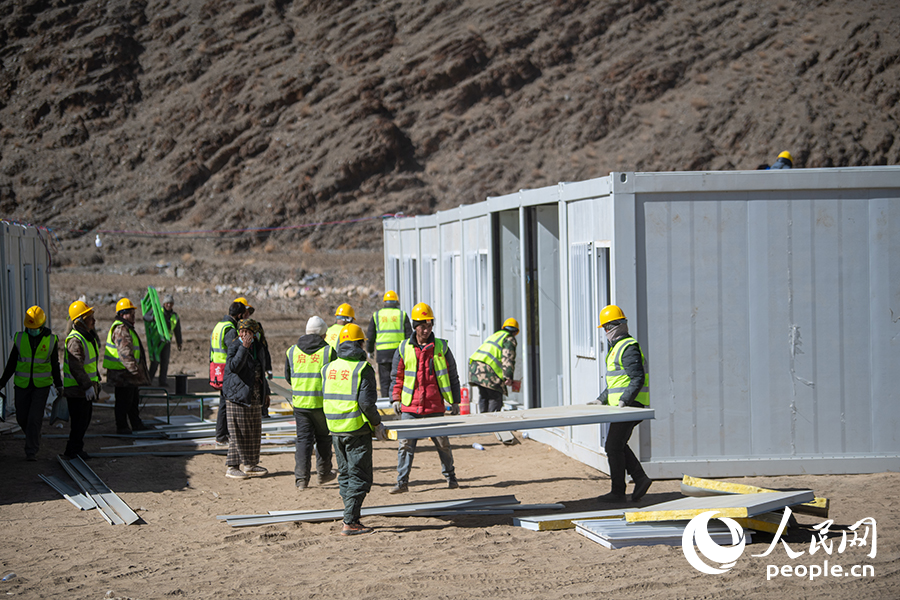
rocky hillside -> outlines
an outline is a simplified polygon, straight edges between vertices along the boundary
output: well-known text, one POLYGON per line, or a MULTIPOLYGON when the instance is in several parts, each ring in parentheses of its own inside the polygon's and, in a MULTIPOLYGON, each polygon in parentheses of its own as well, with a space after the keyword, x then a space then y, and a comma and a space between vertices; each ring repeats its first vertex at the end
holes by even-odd
MULTIPOLYGON (((290 226, 273 234, 202 233, 220 253, 297 241, 295 248, 376 249, 381 245, 379 214, 423 214, 517 190, 605 175, 612 170, 753 169, 788 148, 798 167, 900 164, 900 3, 888 1, 664 0, 326 0, 22 0, 0 4, 0 215, 51 227, 60 240, 62 264, 103 260, 93 251, 94 231, 176 232, 290 226), (355 219, 371 219, 351 224, 302 226, 355 219)), ((152 255, 197 253, 198 235, 173 238, 110 233, 105 238, 136 260, 152 255)))

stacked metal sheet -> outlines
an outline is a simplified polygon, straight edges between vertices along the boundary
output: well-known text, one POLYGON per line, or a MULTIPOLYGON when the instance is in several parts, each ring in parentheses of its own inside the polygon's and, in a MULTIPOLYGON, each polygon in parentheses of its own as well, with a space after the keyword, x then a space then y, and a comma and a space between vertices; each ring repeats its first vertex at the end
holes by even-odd
POLYGON ((82 491, 82 494, 56 477, 40 475, 41 479, 50 485, 81 510, 96 508, 107 522, 111 524, 132 524, 138 522, 140 518, 120 497, 111 490, 105 484, 81 458, 68 459, 60 456, 59 461, 63 468, 82 491))

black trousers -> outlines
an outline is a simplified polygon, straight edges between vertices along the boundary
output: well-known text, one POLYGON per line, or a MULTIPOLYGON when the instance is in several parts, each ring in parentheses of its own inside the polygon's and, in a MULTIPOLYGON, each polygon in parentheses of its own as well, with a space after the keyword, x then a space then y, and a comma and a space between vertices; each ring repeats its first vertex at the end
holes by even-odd
POLYGON ((476 384, 479 390, 479 413, 496 412, 501 411, 503 406, 503 395, 502 391, 492 389, 476 384))
POLYGON ((50 387, 35 387, 31 385, 25 388, 14 386, 14 401, 16 409, 16 422, 25 434, 25 450, 26 456, 35 456, 39 449, 41 438, 41 431, 45 407, 49 395, 50 387))
POLYGON ((77 456, 84 448, 84 437, 91 421, 93 407, 92 403, 84 398, 71 397, 67 397, 70 416, 70 432, 64 455, 71 457, 77 456))
POLYGON ((114 388, 115 398, 114 412, 117 430, 122 431, 130 429, 137 431, 146 429, 139 415, 139 391, 137 386, 117 386, 114 388), (131 425, 129 428, 129 420, 131 425))
POLYGON ((645 473, 640 462, 628 445, 629 440, 635 427, 640 421, 610 423, 609 429, 605 445, 605 449, 609 463, 612 493, 624 495, 626 489, 625 476, 626 470, 635 482, 645 478, 645 473))
POLYGON ((222 443, 227 443, 229 439, 229 435, 227 417, 227 407, 228 403, 220 393, 216 423, 216 432, 215 437, 217 442, 222 443))
POLYGON ((327 421, 323 409, 305 409, 294 407, 293 412, 296 424, 295 461, 295 482, 303 481, 309 483, 313 451, 317 455, 316 471, 319 476, 328 475, 332 470, 332 463, 333 451, 332 438, 327 425, 327 421))
POLYGON ((393 377, 392 362, 383 363, 379 362, 378 365, 378 371, 381 394, 381 397, 390 399, 392 396, 392 383, 393 377))
POLYGON ((159 368, 159 378, 158 382, 160 387, 166 387, 168 369, 170 358, 171 346, 171 342, 163 346, 160 352, 160 359, 158 363, 151 360, 149 367, 149 377, 152 382, 158 365, 159 368))

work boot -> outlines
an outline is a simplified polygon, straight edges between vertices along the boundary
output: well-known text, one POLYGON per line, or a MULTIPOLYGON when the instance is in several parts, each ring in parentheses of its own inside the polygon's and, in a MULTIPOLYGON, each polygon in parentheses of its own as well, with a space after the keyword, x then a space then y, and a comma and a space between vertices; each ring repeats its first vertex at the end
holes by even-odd
POLYGON ((82 450, 77 453, 77 456, 83 460, 88 461, 86 460, 91 460, 92 458, 88 453, 83 450, 82 450))
POLYGON ((397 494, 404 493, 408 492, 408 484, 405 482, 398 482, 389 490, 389 494, 397 494))
POLYGON ((322 474, 317 475, 317 481, 318 485, 323 485, 337 478, 337 473, 331 470, 330 472, 322 474))
POLYGON ((296 480, 296 488, 299 490, 306 490, 308 486, 308 482, 309 481, 300 479, 301 480, 296 480))
POLYGON ((226 473, 226 477, 236 479, 248 479, 249 476, 238 468, 233 466, 227 468, 226 473))
POLYGON ((652 484, 652 480, 648 477, 645 476, 644 478, 636 482, 633 490, 632 497, 632 501, 636 502, 643 498, 652 484))
POLYGON ((457 479, 454 477, 447 480, 449 489, 458 489, 460 486, 457 479))
POLYGON ((340 534, 344 536, 349 536, 356 535, 372 533, 373 529, 365 526, 359 522, 348 524, 344 523, 341 530, 340 534))
POLYGON ((605 503, 618 504, 625 503, 627 499, 626 494, 618 494, 611 492, 610 493, 600 496, 597 499, 598 502, 605 503))

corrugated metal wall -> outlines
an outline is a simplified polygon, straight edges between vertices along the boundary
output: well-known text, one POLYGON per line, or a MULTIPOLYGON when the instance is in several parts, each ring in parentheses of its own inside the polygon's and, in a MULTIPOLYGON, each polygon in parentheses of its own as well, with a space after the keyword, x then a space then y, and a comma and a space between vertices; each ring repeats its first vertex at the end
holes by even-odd
POLYGON ((840 458, 887 460, 869 463, 876 470, 900 456, 900 394, 891 373, 900 362, 900 328, 892 312, 900 303, 900 206, 896 190, 795 190, 636 194, 639 289, 645 289, 647 346, 651 368, 651 395, 657 418, 652 424, 652 462, 740 460, 725 470, 732 474, 773 473, 769 459, 792 459, 795 464, 777 467, 782 472, 847 472, 840 458))

